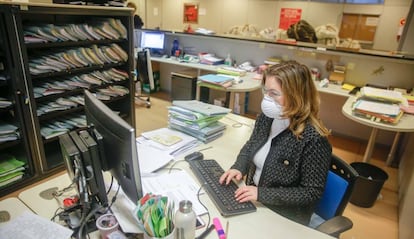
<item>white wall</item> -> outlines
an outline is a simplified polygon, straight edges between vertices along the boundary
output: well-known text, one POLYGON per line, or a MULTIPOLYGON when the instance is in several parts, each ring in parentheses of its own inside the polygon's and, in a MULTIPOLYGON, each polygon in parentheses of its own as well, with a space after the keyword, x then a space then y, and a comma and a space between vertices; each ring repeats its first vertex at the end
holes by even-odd
POLYGON ((264 28, 270 27, 277 29, 279 25, 280 8, 302 8, 302 19, 306 20, 315 27, 329 23, 333 23, 340 27, 342 12, 350 13, 375 14, 381 15, 373 47, 373 49, 382 50, 397 50, 398 44, 396 37, 400 18, 407 16, 409 8, 411 4, 411 0, 385 0, 385 5, 369 5, 337 4, 322 3, 303 1, 295 1, 247 0, 148 0, 144 0, 148 3, 147 14, 147 28, 153 28, 158 26, 166 30, 182 31, 188 24, 183 24, 183 7, 184 3, 198 3, 201 14, 199 20, 199 24, 191 24, 193 28, 201 27, 213 30, 219 33, 223 33, 227 31, 235 25, 254 24, 259 31, 264 28), (154 16, 154 8, 159 8, 159 16, 154 16))

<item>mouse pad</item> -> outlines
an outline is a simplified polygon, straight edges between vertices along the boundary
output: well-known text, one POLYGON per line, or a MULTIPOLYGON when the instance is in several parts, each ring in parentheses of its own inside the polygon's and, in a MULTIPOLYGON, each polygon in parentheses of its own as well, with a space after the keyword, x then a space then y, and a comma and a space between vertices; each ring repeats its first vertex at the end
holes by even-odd
POLYGON ((6 222, 10 220, 10 215, 8 211, 0 211, 0 223, 6 222))
POLYGON ((58 187, 54 187, 47 189, 39 193, 40 197, 47 200, 51 200, 54 199, 54 194, 58 191, 58 187))

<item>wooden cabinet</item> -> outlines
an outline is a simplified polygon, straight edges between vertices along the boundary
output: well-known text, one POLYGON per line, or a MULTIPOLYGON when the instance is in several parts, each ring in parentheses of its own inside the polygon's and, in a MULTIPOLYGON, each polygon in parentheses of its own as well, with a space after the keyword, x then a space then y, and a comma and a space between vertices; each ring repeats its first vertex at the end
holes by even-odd
MULTIPOLYGON (((29 183, 58 171, 64 169, 58 136, 66 131, 80 130, 86 127, 83 103, 83 93, 85 89, 97 94, 110 108, 117 112, 131 125, 135 127, 134 101, 133 62, 132 19, 130 11, 124 8, 85 6, 26 4, 18 5, 5 3, 0 5, 2 15, 1 24, 1 59, 5 59, 7 68, 4 72, 9 80, 1 84, 0 97, 8 97, 14 102, 10 109, 1 109, 2 119, 7 118, 10 123, 21 126, 20 141, 0 143, 0 154, 8 152, 15 148, 17 155, 24 154, 26 165, 25 177, 21 181, 29 183), (18 113, 10 114, 11 110, 18 113)), ((0 188, 0 196, 16 189, 15 182, 0 188)))

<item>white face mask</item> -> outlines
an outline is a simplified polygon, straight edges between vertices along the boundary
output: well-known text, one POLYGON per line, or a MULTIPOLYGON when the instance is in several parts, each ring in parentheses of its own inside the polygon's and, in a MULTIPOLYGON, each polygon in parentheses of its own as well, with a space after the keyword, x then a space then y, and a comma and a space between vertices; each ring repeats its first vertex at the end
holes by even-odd
POLYGON ((261 107, 262 111, 267 117, 277 119, 281 119, 281 116, 283 111, 283 107, 277 102, 272 98, 266 95, 265 95, 261 103, 261 107))

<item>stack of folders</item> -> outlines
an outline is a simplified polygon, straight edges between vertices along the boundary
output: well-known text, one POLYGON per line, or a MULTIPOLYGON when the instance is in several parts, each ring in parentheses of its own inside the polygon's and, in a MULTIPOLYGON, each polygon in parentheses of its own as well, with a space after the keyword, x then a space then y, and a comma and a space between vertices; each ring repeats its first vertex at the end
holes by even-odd
POLYGON ((43 73, 56 72, 62 72, 71 69, 87 67, 96 65, 100 65, 123 62, 127 62, 128 56, 125 50, 121 48, 117 43, 113 43, 109 45, 93 45, 90 47, 82 47, 70 49, 63 51, 53 52, 53 51, 44 53, 44 54, 33 56, 33 58, 29 60, 29 67, 31 75, 38 75, 43 73))
POLYGON ((228 75, 222 74, 207 74, 205 75, 199 76, 198 80, 199 79, 202 82, 209 84, 215 85, 226 88, 232 86, 235 79, 235 76, 228 75))
POLYGON ((12 105, 12 101, 9 100, 5 98, 1 97, 0 98, 0 109, 2 108, 6 108, 12 105))
POLYGON ((84 128, 87 126, 86 117, 84 114, 71 114, 66 116, 56 119, 50 121, 42 122, 40 131, 41 135, 46 139, 48 139, 53 138, 66 133, 77 128, 84 128))
POLYGON ((18 180, 22 178, 24 174, 25 166, 24 168, 25 163, 21 161, 16 159, 14 156, 10 155, 0 155, 0 187, 1 187, 18 180))
POLYGON ((24 31, 24 38, 26 43, 37 43, 54 42, 77 41, 87 41, 108 39, 112 40, 117 39, 127 39, 127 30, 126 28, 119 19, 109 18, 105 18, 103 19, 95 19, 94 22, 79 24, 71 24, 59 25, 47 24, 35 26, 25 26, 24 31))
POLYGON ((219 65, 224 63, 224 59, 216 56, 213 54, 205 53, 207 54, 199 54, 200 62, 201 64, 214 65, 219 65))
POLYGON ((245 76, 246 74, 246 70, 234 67, 228 66, 222 66, 224 67, 220 67, 217 69, 217 73, 221 74, 237 76, 245 76))
POLYGON ((99 86, 115 82, 120 82, 128 79, 128 73, 124 71, 114 68, 108 70, 94 71, 89 73, 73 76, 68 77, 63 79, 46 79, 39 82, 34 85, 33 89, 35 98, 39 98, 45 96, 62 93, 66 91, 71 91, 75 89, 89 89, 94 86, 99 86))
POLYGON ((14 141, 20 138, 19 128, 14 125, 1 121, 0 122, 0 143, 6 142, 9 141, 14 141))
POLYGON ((218 121, 225 116, 230 110, 226 108, 197 101, 173 101, 173 106, 169 107, 169 128, 177 130, 190 135, 205 143, 210 142, 222 136, 226 128, 226 126, 222 123, 218 121))
POLYGON ((353 106, 353 114, 357 116, 363 117, 377 122, 389 123, 394 124, 398 123, 404 112, 400 108, 400 104, 404 105, 408 105, 407 99, 402 96, 401 92, 370 87, 363 87, 360 91, 360 96, 353 106))

